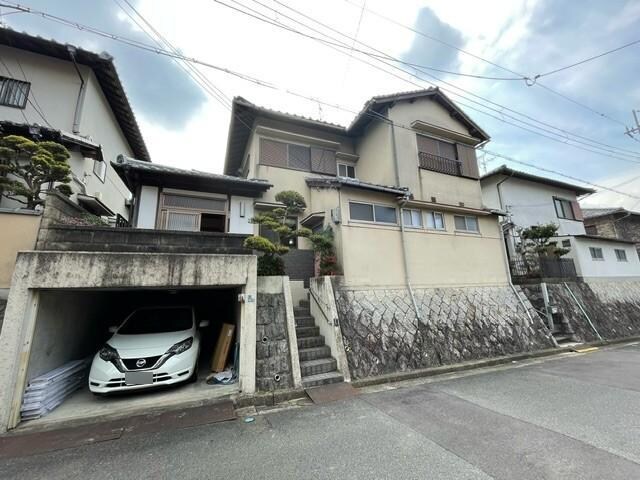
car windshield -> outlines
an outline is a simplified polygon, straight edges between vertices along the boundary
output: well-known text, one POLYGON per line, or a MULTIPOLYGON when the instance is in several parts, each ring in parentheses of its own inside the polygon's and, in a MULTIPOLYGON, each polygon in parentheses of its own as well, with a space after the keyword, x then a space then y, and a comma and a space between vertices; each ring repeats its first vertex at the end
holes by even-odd
POLYGON ((191 329, 193 325, 192 313, 190 308, 158 308, 156 309, 150 308, 139 310, 133 313, 119 329, 117 334, 128 335, 143 334, 164 333, 191 329))

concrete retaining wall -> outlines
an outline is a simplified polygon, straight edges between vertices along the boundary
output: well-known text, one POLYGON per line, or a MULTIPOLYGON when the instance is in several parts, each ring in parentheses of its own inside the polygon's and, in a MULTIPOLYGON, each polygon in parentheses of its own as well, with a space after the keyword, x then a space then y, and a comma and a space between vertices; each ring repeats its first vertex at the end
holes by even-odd
POLYGON ((420 318, 416 314, 408 289, 354 290, 337 287, 335 291, 345 348, 352 378, 357 379, 371 376, 456 363, 464 361, 550 348, 554 346, 550 333, 524 296, 520 295, 530 315, 525 310, 512 289, 508 286, 414 289, 420 318))
MULTIPOLYGON (((571 282, 566 284, 583 307, 594 326, 603 339, 613 339, 631 336, 640 335, 640 281, 621 281, 612 281, 571 282)), ((563 314, 569 321, 575 332, 578 339, 586 342, 599 340, 597 335, 578 305, 571 296, 563 283, 547 283, 547 288, 551 305, 559 306, 563 314)), ((543 302, 539 284, 521 286, 524 292, 537 309, 543 310, 543 302)))

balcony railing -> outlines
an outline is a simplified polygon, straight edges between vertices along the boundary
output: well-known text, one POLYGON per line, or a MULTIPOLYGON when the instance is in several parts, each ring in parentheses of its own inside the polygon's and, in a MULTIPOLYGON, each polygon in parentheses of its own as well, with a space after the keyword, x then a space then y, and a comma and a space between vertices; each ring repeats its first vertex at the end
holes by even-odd
POLYGON ((462 174, 462 168, 461 163, 459 160, 443 157, 426 152, 419 152, 419 166, 420 168, 450 175, 461 176, 462 174))
POLYGON ((514 279, 565 278, 576 278, 577 276, 575 265, 572 259, 566 258, 548 257, 542 256, 533 258, 510 260, 510 266, 511 274, 514 279))

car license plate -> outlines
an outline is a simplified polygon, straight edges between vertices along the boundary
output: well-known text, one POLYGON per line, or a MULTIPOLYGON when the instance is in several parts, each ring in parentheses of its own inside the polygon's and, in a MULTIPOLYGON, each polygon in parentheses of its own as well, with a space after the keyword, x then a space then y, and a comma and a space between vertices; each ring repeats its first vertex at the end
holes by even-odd
POLYGON ((149 371, 144 372, 125 372, 125 383, 128 385, 144 385, 153 383, 153 372, 149 371))

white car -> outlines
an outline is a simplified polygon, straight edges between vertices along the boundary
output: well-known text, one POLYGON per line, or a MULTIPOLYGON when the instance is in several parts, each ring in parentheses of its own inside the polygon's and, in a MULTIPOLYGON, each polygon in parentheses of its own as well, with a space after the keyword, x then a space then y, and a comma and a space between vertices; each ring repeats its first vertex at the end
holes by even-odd
POLYGON ((94 394, 139 390, 156 386, 173 384, 196 379, 200 344, 200 334, 197 327, 206 327, 209 323, 205 320, 196 326, 194 308, 186 306, 178 307, 151 307, 138 309, 131 313, 119 327, 112 327, 108 330, 114 334, 94 357, 89 376, 89 388, 94 394))

